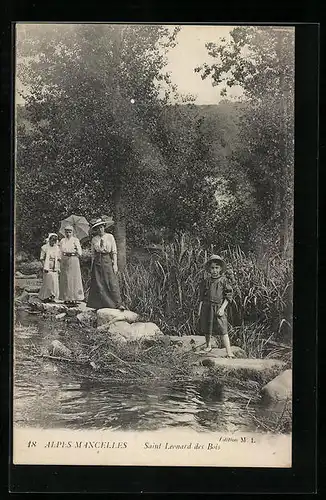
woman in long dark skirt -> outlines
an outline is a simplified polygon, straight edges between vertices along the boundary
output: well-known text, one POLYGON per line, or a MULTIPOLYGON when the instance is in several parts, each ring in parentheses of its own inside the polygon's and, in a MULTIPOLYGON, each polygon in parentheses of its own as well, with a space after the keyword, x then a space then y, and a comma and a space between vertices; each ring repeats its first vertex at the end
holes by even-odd
POLYGON ((87 306, 95 309, 106 308, 124 309, 121 298, 119 283, 117 275, 118 270, 117 261, 117 248, 115 240, 112 234, 105 233, 105 228, 114 224, 113 219, 104 220, 100 218, 92 225, 91 230, 96 233, 91 242, 92 261, 91 266, 91 283, 87 302, 87 306))

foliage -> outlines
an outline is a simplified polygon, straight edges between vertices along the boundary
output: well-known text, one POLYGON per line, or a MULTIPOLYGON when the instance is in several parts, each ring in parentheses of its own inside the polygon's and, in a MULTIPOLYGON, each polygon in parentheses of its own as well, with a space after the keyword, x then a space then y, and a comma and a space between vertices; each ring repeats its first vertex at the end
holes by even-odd
MULTIPOLYGON (((96 216, 98 211, 106 213, 114 207, 118 233, 124 223, 124 210, 130 206, 125 201, 126 191, 130 197, 137 196, 138 185, 146 184, 147 176, 155 172, 159 175, 164 167, 159 146, 151 139, 155 132, 155 117, 173 89, 168 88, 163 99, 159 99, 160 89, 156 81, 170 78, 161 71, 165 64, 165 51, 173 45, 177 30, 161 26, 79 25, 67 25, 26 27, 25 39, 19 38, 18 49, 18 76, 27 89, 25 107, 33 130, 26 130, 22 123, 17 129, 17 221, 23 220, 26 209, 35 217, 37 211, 41 218, 38 226, 49 225, 51 219, 46 216, 49 206, 56 207, 56 221, 74 212, 90 217, 96 216)), ((26 226, 19 229, 18 239, 22 238, 26 226)), ((34 233, 33 238, 42 236, 34 233)))
MULTIPOLYGON (((245 176, 255 189, 254 195, 261 212, 262 224, 272 221, 279 231, 279 248, 284 252, 291 230, 293 195, 293 154, 294 132, 294 33, 292 29, 277 27, 236 27, 231 32, 231 41, 219 44, 207 43, 208 54, 215 59, 211 65, 207 63, 195 69, 204 78, 211 77, 214 85, 226 83, 221 95, 226 95, 226 87, 240 85, 245 95, 242 117, 240 123, 240 141, 238 151, 233 155, 232 168, 245 176)), ((233 179, 239 185, 236 174, 233 179)))
POLYGON ((227 272, 228 278, 233 285, 234 293, 233 303, 229 307, 229 320, 233 328, 230 333, 238 345, 245 346, 246 350, 258 357, 266 353, 266 340, 271 339, 275 340, 283 339, 288 342, 291 338, 291 299, 292 275, 290 262, 277 255, 266 256, 260 263, 253 254, 247 255, 239 249, 222 251, 215 247, 205 248, 198 239, 183 234, 170 243, 166 244, 161 254, 151 258, 146 264, 134 261, 129 263, 122 277, 122 289, 126 305, 132 310, 139 312, 148 320, 156 322, 164 333, 179 335, 196 334, 197 328, 198 294, 198 285, 204 274, 204 264, 210 252, 216 252, 223 255, 228 265, 227 272), (249 331, 253 332, 251 341, 248 336, 249 331))

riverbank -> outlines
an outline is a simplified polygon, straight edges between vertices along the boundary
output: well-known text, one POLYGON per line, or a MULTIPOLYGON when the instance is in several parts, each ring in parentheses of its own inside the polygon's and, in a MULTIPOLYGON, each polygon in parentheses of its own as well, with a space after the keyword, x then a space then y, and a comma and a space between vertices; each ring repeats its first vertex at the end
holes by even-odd
MULTIPOLYGON (((238 346, 233 346, 236 360, 225 360, 224 349, 216 349, 209 355, 199 355, 200 342, 204 343, 204 338, 195 336, 176 337, 164 335, 159 331, 129 341, 116 331, 124 333, 131 331, 131 326, 141 322, 129 323, 121 320, 114 322, 107 329, 103 313, 99 326, 98 321, 99 312, 87 310, 83 304, 81 310, 74 308, 65 311, 62 304, 50 305, 31 300, 26 303, 17 303, 16 324, 15 330, 35 328, 31 325, 42 323, 47 333, 47 341, 41 345, 30 344, 26 349, 26 355, 40 359, 54 367, 63 366, 75 376, 104 383, 117 383, 123 385, 130 383, 153 388, 158 384, 167 383, 196 382, 201 393, 210 400, 218 400, 225 390, 245 402, 245 413, 256 421, 257 429, 273 432, 291 432, 291 400, 266 408, 262 402, 262 388, 289 366, 279 359, 259 360, 248 359, 246 353, 238 346), (261 409, 257 415, 257 404, 261 409), (130 325, 121 329, 123 324, 130 325), (113 325, 115 329, 112 335, 113 325)), ((134 313, 128 312, 130 319, 134 313)), ((135 319, 140 320, 136 315, 135 319)))

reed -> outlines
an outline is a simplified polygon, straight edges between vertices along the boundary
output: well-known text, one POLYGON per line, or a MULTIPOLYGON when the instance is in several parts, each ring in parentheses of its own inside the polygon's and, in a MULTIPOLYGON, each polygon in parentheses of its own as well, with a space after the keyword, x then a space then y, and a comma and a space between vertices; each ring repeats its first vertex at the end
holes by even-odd
POLYGON ((204 276, 204 264, 209 254, 214 251, 222 255, 227 263, 227 275, 233 286, 234 292, 233 302, 229 305, 230 336, 234 343, 244 348, 247 354, 253 357, 267 356, 270 348, 269 341, 290 343, 291 339, 292 268, 291 262, 276 255, 265 256, 259 260, 252 254, 247 255, 239 247, 229 248, 222 252, 212 248, 208 250, 203 247, 200 240, 182 233, 171 243, 164 245, 160 252, 148 258, 146 262, 131 258, 121 278, 122 293, 127 307, 140 313, 145 320, 156 322, 163 332, 170 335, 188 335, 197 333, 198 290, 199 282, 204 276))

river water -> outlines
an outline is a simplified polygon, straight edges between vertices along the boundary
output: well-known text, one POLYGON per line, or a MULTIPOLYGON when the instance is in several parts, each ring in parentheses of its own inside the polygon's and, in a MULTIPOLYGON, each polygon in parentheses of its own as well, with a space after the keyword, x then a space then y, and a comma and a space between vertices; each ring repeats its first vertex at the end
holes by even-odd
POLYGON ((195 381, 173 382, 148 380, 139 384, 135 381, 124 381, 104 378, 86 369, 76 371, 67 363, 58 363, 33 355, 34 345, 38 350, 55 338, 59 338, 57 330, 55 336, 44 321, 33 315, 20 315, 16 319, 14 339, 15 370, 14 379, 14 422, 16 426, 25 427, 85 429, 154 430, 166 428, 184 427, 199 431, 212 431, 229 432, 242 431, 249 432, 257 430, 257 424, 261 410, 260 405, 248 407, 248 397, 225 387, 215 390, 195 381))

